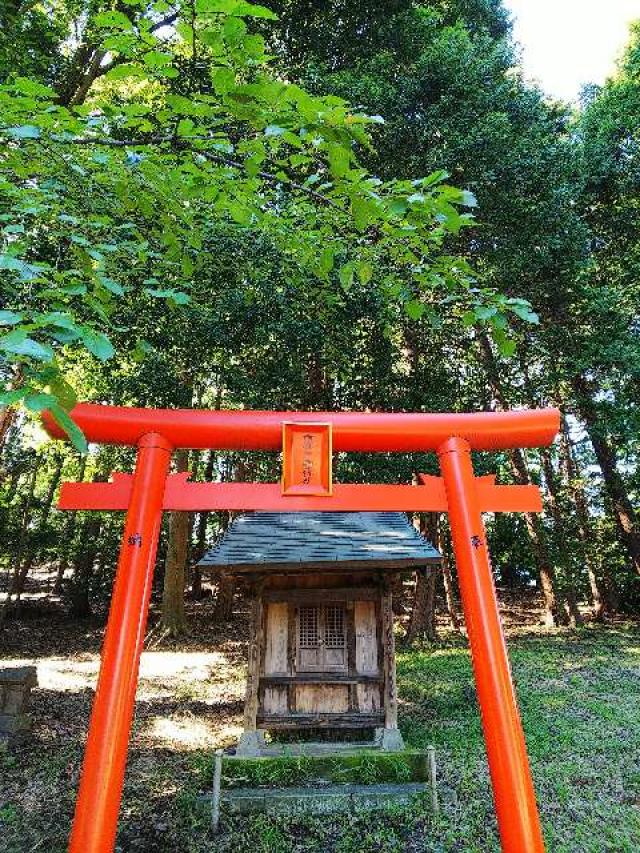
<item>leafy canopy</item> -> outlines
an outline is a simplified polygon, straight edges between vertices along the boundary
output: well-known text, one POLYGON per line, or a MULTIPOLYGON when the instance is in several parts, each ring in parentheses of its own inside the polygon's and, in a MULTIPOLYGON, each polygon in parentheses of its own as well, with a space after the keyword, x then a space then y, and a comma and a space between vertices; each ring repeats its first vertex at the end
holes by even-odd
POLYGON ((380 290, 386 300, 402 302, 410 319, 445 311, 483 322, 511 310, 526 314, 527 307, 474 286, 472 271, 463 260, 447 255, 443 243, 471 220, 460 208, 476 205, 473 196, 446 184, 447 174, 439 170, 424 178, 381 181, 362 167, 359 154, 372 148, 371 130, 383 119, 353 110, 342 97, 313 95, 271 71, 263 37, 250 24, 276 18, 270 9, 241 0, 199 0, 182 14, 167 14, 167 3, 129 0, 115 9, 87 14, 84 37, 99 46, 75 87, 17 74, 0 86, 0 201, 2 302, 0 360, 9 387, 0 400, 5 405, 23 404, 36 413, 48 407, 79 448, 84 441, 67 414, 76 397, 60 366, 63 354, 78 349, 102 361, 113 357, 112 331, 118 328, 119 304, 129 293, 167 301, 170 309, 188 303, 203 259, 202 244, 213 223, 224 223, 239 241, 263 232, 287 260, 281 275, 301 288, 313 280, 331 297, 336 288, 347 292, 355 282, 380 290))

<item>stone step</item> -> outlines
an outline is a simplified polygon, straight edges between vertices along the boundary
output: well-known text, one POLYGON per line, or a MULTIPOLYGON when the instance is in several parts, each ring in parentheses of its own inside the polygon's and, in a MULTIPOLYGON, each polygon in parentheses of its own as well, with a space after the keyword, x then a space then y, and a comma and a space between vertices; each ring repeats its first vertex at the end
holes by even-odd
POLYGON ((342 785, 333 785, 313 787, 271 788, 237 788, 220 792, 222 806, 237 814, 249 814, 259 812, 270 814, 322 814, 336 812, 353 812, 378 809, 394 804, 408 804, 416 797, 430 796, 430 786, 425 783, 400 783, 402 784, 342 785))
MULTIPOLYGON (((360 742, 296 742, 279 744, 275 743, 268 744, 260 748, 260 757, 316 756, 335 755, 357 755, 365 751, 381 751, 381 746, 374 741, 360 742)), ((227 756, 231 759, 236 756, 227 756)))

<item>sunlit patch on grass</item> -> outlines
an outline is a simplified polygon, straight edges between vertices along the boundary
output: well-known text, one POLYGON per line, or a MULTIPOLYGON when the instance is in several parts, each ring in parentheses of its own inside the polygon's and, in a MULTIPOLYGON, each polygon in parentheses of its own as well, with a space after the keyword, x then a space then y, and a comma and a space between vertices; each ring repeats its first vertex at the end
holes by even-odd
POLYGON ((210 750, 227 746, 237 741, 242 731, 240 724, 233 721, 219 721, 189 714, 169 717, 160 715, 149 718, 139 734, 139 740, 154 748, 166 748, 178 751, 210 750))
POLYGON ((214 739, 211 727, 203 720, 192 717, 184 718, 170 718, 157 716, 149 720, 143 734, 160 746, 185 750, 200 749, 209 746, 213 746, 214 739))

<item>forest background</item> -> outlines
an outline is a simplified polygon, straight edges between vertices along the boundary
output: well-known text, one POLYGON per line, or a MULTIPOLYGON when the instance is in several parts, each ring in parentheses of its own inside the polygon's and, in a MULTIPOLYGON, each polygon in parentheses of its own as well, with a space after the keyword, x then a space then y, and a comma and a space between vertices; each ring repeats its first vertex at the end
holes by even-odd
MULTIPOLYGON (((13 753, 0 752, 0 836, 8 852, 65 851, 123 522, 119 513, 60 512, 54 507, 62 480, 102 481, 134 464, 129 449, 88 445, 67 415, 77 400, 134 406, 296 410, 477 411, 552 405, 562 409, 562 432, 550 449, 476 455, 475 468, 506 483, 537 483, 544 495, 543 515, 486 515, 489 544, 546 841, 553 853, 634 853, 639 847, 638 701, 640 325, 640 23, 633 24, 615 72, 602 86, 588 86, 574 105, 551 99, 523 77, 507 11, 501 0, 271 0, 266 7, 236 0, 0 0, 0 373, 5 389, 0 398, 0 655, 10 666, 37 664, 32 736, 13 753), (68 431, 70 442, 49 442, 38 422, 45 408, 68 431)), ((414 807, 385 814, 299 820, 223 817, 223 833, 214 844, 201 803, 210 786, 213 748, 234 744, 241 727, 247 602, 232 584, 201 576, 196 562, 230 523, 229 513, 165 513, 154 583, 149 642, 143 657, 118 840, 121 850, 256 853, 400 853, 497 850, 499 844, 446 516, 413 519, 444 553, 443 570, 407 581, 397 602, 399 723, 410 748, 437 747, 441 816, 414 807)), ((280 473, 278 454, 180 451, 174 467, 207 481, 275 481, 280 473)), ((432 456, 352 454, 335 458, 338 481, 410 483, 417 472, 438 473, 432 456)))
MULTIPOLYGON (((121 519, 113 514, 59 513, 53 505, 61 479, 103 480, 132 464, 128 450, 86 446, 66 414, 77 398, 133 406, 398 411, 470 411, 554 405, 564 412, 560 439, 549 449, 482 456, 477 470, 498 473, 501 482, 539 482, 545 497, 544 516, 499 515, 487 519, 497 581, 502 588, 540 590, 547 626, 638 612, 640 562, 638 435, 640 211, 640 24, 633 25, 614 77, 583 91, 578 107, 552 101, 521 77, 507 13, 499 0, 438 0, 434 2, 272 2, 269 9, 234 0, 21 3, 4 0, 0 49, 0 252, 1 306, 0 368, 6 385, 0 435, 1 624, 35 603, 25 593, 40 571, 48 578, 41 596, 78 618, 106 611, 117 556, 121 519), (47 407, 70 432, 71 444, 48 443, 37 427, 37 414, 47 407)), ((163 531, 155 583, 165 630, 175 635, 187 629, 183 597, 209 594, 194 564, 230 521, 227 513, 169 514, 163 531)), ((180 452, 175 465, 207 480, 274 480, 280 463, 274 454, 180 452)), ((431 457, 361 455, 338 458, 336 476, 344 482, 410 482, 416 471, 435 471, 431 457)), ((410 634, 433 634, 437 597, 452 608, 457 584, 453 573, 419 582, 410 634)), ((230 616, 234 590, 213 588, 220 619, 230 616)), ((433 537, 449 553, 446 519, 426 519, 433 537)))

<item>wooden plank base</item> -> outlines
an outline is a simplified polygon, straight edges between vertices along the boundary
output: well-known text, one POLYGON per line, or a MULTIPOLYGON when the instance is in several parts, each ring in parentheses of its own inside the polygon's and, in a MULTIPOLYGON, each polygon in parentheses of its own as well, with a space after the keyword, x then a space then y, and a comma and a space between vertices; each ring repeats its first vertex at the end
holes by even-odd
POLYGON ((314 714, 310 713, 291 713, 286 715, 270 714, 263 714, 258 717, 258 723, 261 728, 268 730, 306 728, 358 728, 362 729, 373 728, 383 725, 384 721, 384 713, 365 714, 359 713, 337 713, 333 714, 327 713, 314 714))

